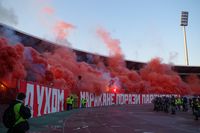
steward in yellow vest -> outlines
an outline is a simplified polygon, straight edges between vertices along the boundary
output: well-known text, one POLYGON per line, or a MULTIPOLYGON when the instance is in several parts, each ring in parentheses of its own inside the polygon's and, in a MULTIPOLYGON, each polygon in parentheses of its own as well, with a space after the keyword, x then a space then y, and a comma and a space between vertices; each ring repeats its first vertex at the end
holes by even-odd
POLYGON ((81 101, 81 108, 85 108, 86 107, 86 103, 88 101, 84 98, 82 98, 81 101))
POLYGON ((9 106, 12 106, 13 107, 15 119, 14 124, 13 126, 9 128, 7 133, 24 133, 29 130, 29 124, 27 120, 28 119, 31 117, 31 111, 29 107, 28 106, 24 106, 24 102, 25 98, 26 97, 24 93, 19 93, 17 96, 16 100, 9 106))
POLYGON ((66 100, 67 106, 67 110, 72 110, 73 98, 73 96, 69 96, 66 100))

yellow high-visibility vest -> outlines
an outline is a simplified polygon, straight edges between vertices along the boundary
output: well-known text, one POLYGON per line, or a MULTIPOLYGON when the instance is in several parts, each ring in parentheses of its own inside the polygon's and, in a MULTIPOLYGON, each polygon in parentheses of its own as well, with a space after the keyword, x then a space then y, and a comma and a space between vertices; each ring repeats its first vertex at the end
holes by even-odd
POLYGON ((26 121, 27 120, 23 118, 20 114, 20 110, 22 103, 18 103, 14 105, 15 119, 17 120, 14 125, 14 126, 22 122, 26 121))

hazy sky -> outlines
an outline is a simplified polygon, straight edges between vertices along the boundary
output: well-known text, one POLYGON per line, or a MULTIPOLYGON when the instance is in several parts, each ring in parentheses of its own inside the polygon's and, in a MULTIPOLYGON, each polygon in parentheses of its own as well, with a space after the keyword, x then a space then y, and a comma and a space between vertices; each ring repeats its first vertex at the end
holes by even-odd
POLYGON ((0 21, 8 25, 13 26, 20 30, 51 41, 55 41, 55 35, 52 31, 51 26, 57 21, 64 21, 75 26, 75 29, 71 29, 67 38, 73 48, 100 54, 105 55, 109 54, 108 50, 101 40, 96 34, 96 30, 98 27, 102 27, 111 33, 112 38, 119 39, 121 43, 120 46, 126 59, 136 61, 146 62, 155 57, 161 57, 164 63, 172 62, 176 65, 185 65, 184 58, 183 35, 182 27, 180 25, 180 19, 181 11, 189 11, 189 22, 186 28, 189 54, 189 59, 190 65, 200 66, 199 51, 200 53, 200 0, 0 0, 0 21))

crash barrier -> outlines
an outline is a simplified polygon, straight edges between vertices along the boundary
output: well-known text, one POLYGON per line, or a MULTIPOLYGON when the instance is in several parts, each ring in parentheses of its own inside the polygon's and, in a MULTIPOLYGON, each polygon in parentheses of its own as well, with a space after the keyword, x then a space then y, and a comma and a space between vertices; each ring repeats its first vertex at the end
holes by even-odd
POLYGON ((25 105, 29 105, 32 109, 32 116, 35 117, 51 113, 64 111, 64 110, 66 107, 65 100, 68 95, 68 93, 66 90, 48 87, 31 82, 23 81, 19 81, 19 86, 18 91, 26 94, 25 105))
MULTIPOLYGON (((36 83, 24 81, 19 81, 19 83, 18 92, 22 92, 26 94, 25 105, 29 105, 32 109, 32 116, 35 117, 41 116, 47 114, 56 112, 60 112, 66 110, 66 100, 69 95, 68 91, 63 89, 59 89, 51 87, 44 86, 36 83)), ((79 101, 83 98, 87 99, 86 100, 86 107, 110 106, 112 105, 131 104, 146 104, 151 103, 152 99, 153 99, 157 96, 161 97, 162 96, 170 96, 172 95, 162 94, 163 95, 155 94, 132 94, 112 93, 103 93, 99 95, 94 94, 96 93, 84 92, 80 92, 79 96, 75 95, 72 95, 74 100, 73 104, 73 108, 76 108, 81 107, 81 102, 79 101)))
POLYGON ((85 92, 80 92, 80 99, 86 99, 86 107, 91 107, 108 106, 114 105, 131 104, 147 104, 152 103, 152 100, 156 97, 161 97, 165 96, 167 97, 171 97, 172 95, 176 97, 180 95, 172 94, 131 94, 113 93, 103 93, 99 95, 93 94, 95 93, 85 92))

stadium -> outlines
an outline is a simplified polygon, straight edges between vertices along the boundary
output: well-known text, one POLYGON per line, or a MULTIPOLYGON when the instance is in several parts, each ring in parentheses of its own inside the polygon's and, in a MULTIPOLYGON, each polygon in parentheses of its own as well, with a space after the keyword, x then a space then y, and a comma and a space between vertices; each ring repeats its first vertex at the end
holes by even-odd
MULTIPOLYGON (((48 59, 46 58, 44 53, 48 53, 52 54, 58 49, 62 48, 64 46, 57 45, 48 41, 44 40, 38 38, 16 30, 12 28, 2 24, 0 25, 1 45, 2 46, 5 44, 11 47, 16 46, 14 49, 25 53, 19 53, 26 57, 27 65, 22 63, 18 65, 15 61, 17 67, 25 67, 24 72, 19 72, 17 76, 14 76, 14 66, 4 63, 9 61, 8 56, 9 52, 7 49, 8 55, 2 52, 1 56, 1 60, 5 60, 1 64, 1 90, 2 94, 1 98, 7 96, 5 91, 10 90, 10 88, 17 88, 19 80, 24 80, 34 82, 48 86, 53 86, 59 88, 67 89, 68 91, 78 93, 81 91, 86 91, 98 93, 104 92, 108 92, 113 91, 113 87, 119 91, 129 93, 149 93, 178 94, 191 95, 200 93, 199 89, 200 85, 199 86, 200 67, 194 66, 176 66, 164 64, 163 65, 159 59, 153 59, 150 62, 146 63, 130 61, 126 61, 119 55, 115 55, 112 57, 107 57, 90 53, 85 52, 83 51, 66 48, 67 56, 73 56, 65 58, 73 58, 72 65, 78 65, 75 67, 83 67, 83 73, 90 73, 87 78, 94 78, 94 76, 100 75, 105 77, 94 80, 106 80, 101 82, 97 81, 91 81, 90 83, 84 79, 84 81, 94 85, 91 88, 84 86, 86 84, 82 83, 83 87, 80 89, 73 89, 75 84, 84 78, 86 78, 82 75, 77 73, 78 70, 72 70, 72 68, 68 68, 68 71, 71 71, 68 77, 63 77, 63 70, 60 70, 63 66, 59 68, 60 62, 53 62, 57 63, 54 68, 47 69, 50 64, 44 60, 48 59), (161 76, 161 81, 149 81, 152 73, 157 73, 156 76, 161 76), (10 73, 9 79, 4 77, 8 77, 6 73, 10 73), (118 65, 123 68, 118 68, 117 64, 118 65), (17 45, 13 44, 8 43, 17 43, 17 45), (4 70, 7 66, 8 70, 4 70), (116 72, 120 69, 121 72, 116 72), (102 70, 104 66, 105 70, 102 70), (108 86, 110 87, 108 91, 108 86), (193 85, 190 85, 191 82, 193 85), (132 79, 132 83, 130 83, 132 79), (194 85, 194 81, 196 84, 194 85), (45 80, 41 79, 44 78, 45 80)), ((4 49, 2 47, 1 51, 4 49)))
POLYGON ((145 0, 129 0, 125 1, 107 0, 94 1, 88 0, 69 1, 65 0, 58 1, 54 0, 22 0, 18 1, 8 0, 0 0, 0 133, 98 133, 200 133, 200 61, 198 57, 200 46, 199 44, 200 24, 200 1, 195 1, 171 0, 165 1, 153 0, 149 1, 145 0))
MULTIPOLYGON (((31 95, 35 95, 36 92, 38 97, 40 97, 41 93, 37 91, 31 92, 30 87, 31 85, 33 90, 39 87, 43 87, 52 88, 52 95, 48 102, 51 102, 50 99, 54 97, 59 101, 59 97, 65 99, 68 95, 72 94, 77 96, 77 104, 75 108, 79 107, 81 97, 90 100, 86 107, 105 106, 109 106, 114 104, 140 104, 151 103, 151 101, 155 96, 162 95, 176 95, 185 96, 200 95, 200 89, 199 79, 200 75, 200 67, 196 66, 176 66, 162 63, 159 58, 152 59, 151 61, 146 63, 133 61, 125 61, 122 55, 118 54, 108 57, 73 49, 68 48, 39 38, 14 29, 14 28, 1 24, 0 27, 0 79, 0 100, 1 104, 7 104, 16 97, 17 92, 21 91, 31 95), (100 98, 100 102, 95 102, 96 97, 100 98), (56 88, 65 91, 53 91, 56 88), (111 101, 114 98, 115 103, 111 101), (60 94, 64 92, 63 95, 60 94)), ((70 126, 62 129, 54 127, 49 127, 48 130, 55 132, 65 132, 63 131, 75 132, 78 130, 88 128, 84 126, 72 129, 71 126, 75 128, 74 121, 78 118, 75 117, 70 126)), ((32 107, 38 105, 43 107, 44 100, 40 104, 35 96, 28 96, 30 100, 33 97, 32 107)), ((44 110, 32 108, 35 109, 33 116, 37 118, 38 116, 46 114, 44 110)), ((59 104, 52 105, 50 113, 63 111, 63 108, 58 108, 59 104)), ((44 118, 38 118, 39 121, 50 121, 52 113, 44 118)), ((84 119, 87 117, 86 114, 91 113, 89 108, 85 113, 84 119)), ((132 107, 127 105, 126 110, 130 112, 132 107)), ((128 129, 122 129, 118 131, 120 132, 124 130, 127 132, 132 132, 128 129)), ((100 109, 102 114, 106 112, 105 107, 104 109, 100 109)), ((94 111, 98 113, 99 109, 95 107, 94 111)), ((149 110, 149 105, 142 107, 149 110)), ((99 132, 103 132, 107 130, 102 128, 99 132)), ((136 110, 139 112, 139 107, 135 105, 136 110)), ((134 129, 134 131, 139 131, 143 129, 134 129)), ((45 89, 46 97, 48 97, 47 92, 45 89)), ((151 129, 151 125, 146 126, 151 129)), ((87 122, 91 119, 96 119, 91 117, 87 122)), ((171 131, 175 132, 179 129, 171 131)), ((81 115, 80 113, 75 116, 81 115)), ((60 102, 64 104, 62 100, 60 102)), ((64 125, 66 124, 64 119, 64 125)), ((194 130, 195 133, 198 130, 194 130)))

